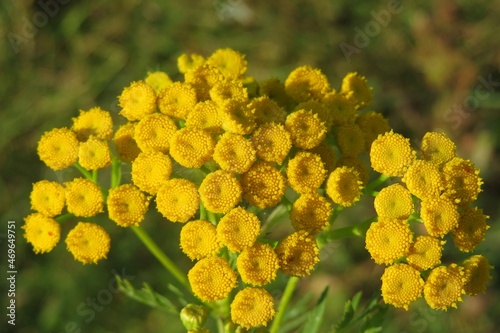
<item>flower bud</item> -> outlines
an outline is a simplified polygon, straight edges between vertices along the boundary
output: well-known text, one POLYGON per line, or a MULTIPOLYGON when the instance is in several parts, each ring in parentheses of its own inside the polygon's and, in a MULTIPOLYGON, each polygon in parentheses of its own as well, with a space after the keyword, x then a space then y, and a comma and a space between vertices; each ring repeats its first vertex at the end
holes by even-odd
POLYGON ((202 305, 189 304, 181 310, 180 315, 181 320, 184 326, 188 331, 199 332, 204 332, 203 330, 199 330, 205 323, 207 319, 208 315, 207 311, 202 305))

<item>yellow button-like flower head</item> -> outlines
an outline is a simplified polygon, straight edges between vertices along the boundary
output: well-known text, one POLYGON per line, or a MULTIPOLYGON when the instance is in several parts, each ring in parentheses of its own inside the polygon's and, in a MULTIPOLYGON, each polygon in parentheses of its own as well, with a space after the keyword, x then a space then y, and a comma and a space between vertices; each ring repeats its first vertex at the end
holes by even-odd
POLYGON ((77 178, 73 180, 65 183, 66 189, 65 193, 67 208, 68 212, 80 217, 91 217, 103 212, 104 202, 103 194, 98 186, 90 180, 82 178, 77 178))
POLYGON ((475 249, 478 244, 483 241, 486 231, 490 227, 485 223, 489 216, 483 214, 483 210, 476 207, 465 206, 461 208, 459 213, 460 217, 458 223, 458 227, 452 230, 452 236, 454 243, 458 249, 464 252, 469 252, 475 249))
POLYGON ((281 124, 285 122, 286 115, 286 111, 275 101, 266 96, 262 96, 251 100, 249 107, 255 110, 255 122, 259 125, 270 123, 277 123, 281 124))
POLYGON ((204 220, 195 220, 189 222, 182 227, 180 234, 180 246, 183 252, 192 260, 198 260, 210 256, 214 256, 218 253, 222 246, 222 244, 218 241, 217 236, 216 227, 208 221, 204 220))
POLYGON ((173 118, 185 120, 189 113, 198 102, 197 98, 196 91, 192 85, 188 83, 178 82, 174 82, 174 83, 165 88, 158 98, 158 105, 160 112, 173 118))
POLYGON ((172 119, 165 115, 156 113, 143 117, 135 127, 135 131, 134 138, 138 146, 143 152, 155 151, 168 152, 170 145, 170 140, 175 132, 177 131, 177 127, 175 123, 172 119))
POLYGON ((422 200, 438 196, 441 192, 444 186, 441 173, 439 171, 438 167, 433 162, 422 160, 417 160, 409 167, 402 180, 402 181, 406 183, 408 190, 417 197, 422 200))
POLYGON ((348 156, 342 156, 336 163, 337 167, 344 167, 342 166, 350 167, 356 170, 359 174, 359 178, 362 182, 363 185, 367 185, 366 184, 369 178, 369 172, 368 168, 364 162, 359 158, 352 157, 348 156))
POLYGON ((439 239, 428 235, 421 235, 416 238, 415 242, 411 245, 409 253, 406 256, 408 263, 412 266, 421 271, 426 270, 440 264, 443 248, 445 241, 439 239))
POLYGON ((63 186, 59 183, 46 180, 43 180, 33 184, 33 188, 30 197, 31 205, 31 209, 39 212, 46 216, 51 217, 61 214, 63 208, 65 204, 65 190, 63 186))
POLYGON ((414 206, 411 194, 408 190, 399 184, 395 183, 382 189, 375 198, 374 202, 374 206, 378 216, 390 218, 407 219, 414 210, 414 206))
POLYGON ((145 82, 154 89, 157 95, 161 94, 165 89, 166 88, 173 83, 167 73, 160 71, 157 71, 153 72, 149 72, 147 73, 147 77, 145 78, 145 82))
POLYGON ((253 134, 251 139, 256 151, 258 157, 265 161, 281 164, 292 147, 292 142, 290 133, 286 130, 282 124, 272 123, 268 123, 258 127, 253 134))
POLYGON ((315 154, 319 155, 322 161, 327 172, 327 174, 330 174, 335 168, 337 163, 337 159, 335 151, 329 146, 324 142, 317 146, 309 150, 308 151, 314 154, 315 154))
POLYGON ((194 128, 189 128, 185 127, 177 131, 172 137, 170 144, 170 154, 174 159, 176 161, 183 166, 189 168, 199 168, 211 159, 215 148, 215 143, 210 133, 205 130, 194 128))
POLYGON ((84 264, 91 263, 97 263, 99 260, 107 258, 107 255, 110 249, 110 238, 107 232, 100 226, 94 223, 83 222, 79 222, 68 234, 65 241, 67 245, 67 248, 74 258, 84 264))
POLYGON ((35 253, 44 253, 49 252, 56 246, 60 239, 60 224, 55 220, 40 213, 34 213, 29 215, 24 219, 25 223, 22 227, 25 231, 24 236, 28 243, 32 244, 35 253))
POLYGON ((48 167, 54 170, 61 170, 69 167, 76 163, 78 159, 79 142, 75 133, 67 128, 56 128, 43 134, 38 143, 37 149, 40 160, 44 162, 48 167))
POLYGON ((235 100, 248 101, 248 94, 247 89, 243 87, 242 81, 228 80, 226 79, 216 84, 210 89, 209 94, 212 100, 218 104, 222 104, 230 100, 235 100))
POLYGON ((285 127, 289 133, 290 132, 293 144, 297 147, 304 149, 310 149, 319 145, 325 138, 327 130, 325 124, 320 120, 318 116, 309 111, 303 110, 299 110, 291 113, 287 116, 285 123, 285 127))
POLYGON ((216 213, 226 213, 237 205, 241 201, 242 195, 242 189, 238 180, 234 174, 223 170, 218 170, 208 174, 201 183, 199 190, 200 197, 205 207, 210 211, 216 213))
POLYGON ((280 269, 286 274, 298 277, 302 277, 310 275, 315 266, 319 261, 319 250, 314 237, 304 230, 300 230, 285 237, 281 243, 275 248, 279 259, 280 269))
POLYGON ((194 294, 196 296, 204 302, 219 300, 226 298, 229 294, 237 285, 237 273, 233 270, 225 259, 215 256, 212 256, 199 260, 188 273, 188 279, 194 294))
POLYGON ((274 304, 274 300, 271 294, 264 289, 260 288, 246 287, 246 288, 238 292, 230 306, 231 310, 231 320, 242 327, 249 329, 255 327, 263 325, 263 326, 267 326, 268 322, 274 317, 275 313, 274 304))
POLYGON ((129 163, 134 161, 141 151, 138 146, 134 138, 135 133, 135 129, 136 123, 128 123, 119 127, 115 134, 113 138, 113 142, 116 148, 118 155, 119 159, 123 162, 129 163))
POLYGON ((337 140, 338 145, 341 151, 344 156, 351 156, 355 157, 364 151, 365 145, 365 138, 361 129, 357 124, 345 124, 336 128, 335 132, 337 140))
POLYGON ((226 246, 231 252, 240 252, 245 248, 253 245, 255 242, 260 232, 260 221, 257 216, 241 207, 237 207, 233 209, 222 218, 217 226, 217 237, 222 244, 226 246))
POLYGON ((206 62, 210 65, 220 70, 225 77, 231 79, 237 79, 242 77, 246 73, 247 67, 247 62, 244 55, 230 48, 224 49, 218 49, 208 58, 206 62))
POLYGON ((120 226, 124 227, 133 226, 131 225, 138 226, 143 221, 149 205, 150 198, 148 197, 135 186, 131 184, 124 184, 109 190, 109 194, 107 198, 107 206, 109 214, 109 218, 115 222, 120 226))
POLYGON ((382 296, 385 303, 390 304, 398 308, 403 308, 407 310, 410 304, 421 296, 424 285, 424 281, 420 275, 420 272, 416 269, 406 264, 396 264, 386 268, 381 278, 382 282, 382 296))
POLYGON ((312 193, 316 192, 326 178, 326 171, 320 156, 309 152, 300 151, 293 158, 289 160, 287 170, 286 170, 289 183, 295 191, 302 194, 307 193, 312 193))
POLYGON ((352 123, 356 116, 356 112, 354 104, 343 94, 332 91, 327 94, 323 97, 322 102, 327 108, 329 114, 329 118, 332 123, 332 125, 339 126, 343 125, 347 123, 352 123))
POLYGON ((317 115, 320 121, 324 123, 328 132, 330 130, 333 124, 333 119, 331 111, 327 105, 317 100, 307 100, 309 101, 299 103, 295 108, 294 111, 298 110, 302 110, 311 111, 312 113, 317 115))
POLYGON ((371 145, 374 140, 380 135, 390 131, 390 127, 387 119, 383 117, 381 113, 373 111, 370 111, 363 114, 356 118, 356 123, 361 129, 364 135, 365 147, 366 151, 370 151, 371 145))
POLYGON ((368 84, 366 78, 362 76, 355 72, 351 72, 346 75, 343 79, 340 92, 344 94, 347 98, 349 100, 355 105, 357 109, 365 107, 370 105, 373 97, 372 92, 372 88, 368 84))
POLYGON ((243 173, 247 171, 256 159, 256 151, 251 141, 243 136, 242 135, 226 132, 220 138, 215 147, 213 158, 220 166, 224 170, 237 173, 243 173))
POLYGON ((287 78, 285 82, 285 89, 288 95, 289 95, 298 103, 307 101, 313 99, 321 100, 323 96, 331 90, 327 77, 318 69, 313 68, 309 66, 301 66, 292 71, 287 78))
POLYGON ((191 70, 192 70, 202 65, 205 61, 204 57, 201 55, 194 53, 189 54, 183 53, 177 59, 177 64, 179 71, 179 72, 184 74, 191 70))
POLYGON ((285 85, 277 78, 272 78, 259 82, 259 96, 266 96, 272 100, 277 102, 279 106, 283 107, 285 109, 289 107, 294 103, 292 99, 285 90, 285 85))
POLYGON ((286 188, 286 181, 284 176, 273 165, 268 162, 259 162, 253 164, 251 168, 241 176, 241 183, 243 191, 243 195, 245 199, 255 206, 262 208, 272 207, 278 204, 283 196, 286 188))
POLYGON ((132 164, 132 169, 131 174, 133 183, 142 190, 150 194, 156 194, 159 188, 167 181, 168 181, 172 172, 172 163, 168 155, 162 153, 157 151, 153 151, 149 152, 141 152, 132 164))
POLYGON ((158 211, 166 218, 173 222, 186 222, 194 216, 199 207, 200 202, 199 199, 198 191, 195 184, 185 179, 171 179, 161 186, 157 193, 156 200, 158 211))
POLYGON ((394 133, 391 129, 391 131, 381 135, 371 144, 370 155, 371 165, 374 170, 388 176, 403 176, 407 168, 414 162, 416 154, 410 145, 409 139, 405 138, 400 134, 394 133))
POLYGON ((447 162, 456 156, 456 147, 454 143, 443 133, 435 132, 427 132, 424 136, 421 143, 421 149, 422 159, 430 161, 438 165, 442 165, 442 164, 447 162))
POLYGON ((379 221, 372 223, 367 231, 365 240, 366 244, 366 248, 374 261, 378 264, 385 264, 389 265, 408 254, 413 238, 413 234, 407 222, 402 220, 394 219, 379 219, 379 221))
POLYGON ((463 266, 464 267, 465 279, 466 281, 464 287, 465 293, 470 296, 475 296, 481 293, 485 293, 488 281, 492 278, 489 272, 493 268, 485 257, 481 255, 474 255, 464 261, 463 266))
POLYGON ((77 136, 80 141, 86 141, 91 135, 102 140, 108 140, 111 138, 113 131, 113 123, 112 118, 109 112, 101 109, 100 107, 94 107, 87 111, 80 110, 80 113, 78 117, 72 118, 73 122, 72 130, 76 132, 77 136))
POLYGON ((457 203, 469 203, 476 200, 478 195, 481 191, 481 185, 484 183, 479 175, 479 171, 472 162, 458 157, 455 157, 443 165, 443 169, 445 188, 444 195, 455 201, 457 203))
POLYGON ((222 81, 224 77, 220 70, 206 63, 190 70, 185 73, 185 82, 190 83, 195 90, 198 101, 205 101, 210 99, 209 91, 216 84, 222 81))
POLYGON ((219 110, 218 108, 220 118, 222 123, 222 128, 226 131, 238 134, 245 135, 250 134, 254 130, 256 126, 255 117, 255 109, 250 108, 249 104, 247 104, 247 101, 243 101, 235 99, 231 99, 221 104, 219 110))
POLYGON ((80 143, 78 157, 79 155, 79 162, 82 167, 88 170, 98 170, 107 167, 111 165, 111 154, 109 146, 107 142, 94 137, 90 137, 87 141, 80 143))
POLYGON ((197 103, 196 105, 188 115, 186 121, 186 127, 190 127, 202 129, 206 130, 210 132, 219 132, 222 128, 222 123, 218 115, 218 105, 214 101, 209 100, 197 103))
POLYGON ((300 196, 293 204, 290 214, 290 219, 293 226, 296 230, 305 230, 312 234, 316 234, 320 232, 329 225, 329 219, 331 212, 331 204, 326 198, 316 193, 308 193, 300 196))
POLYGON ((124 89, 119 97, 119 105, 122 109, 119 113, 130 121, 134 121, 139 120, 146 115, 156 112, 156 95, 155 90, 144 81, 136 81, 124 89))
POLYGON ((236 262, 238 271, 244 283, 256 286, 262 286, 268 284, 273 281, 276 277, 277 270, 279 269, 279 263, 277 255, 274 250, 270 245, 257 242, 253 246, 245 248, 239 255, 236 262))
POLYGON ((421 202, 421 217, 424 223, 426 229, 429 234, 435 237, 442 237, 454 229, 458 226, 459 216, 457 208, 450 200, 442 198, 429 198, 421 202))
POLYGON ((462 295, 465 293, 464 286, 466 280, 464 276, 464 268, 454 264, 447 266, 438 266, 431 271, 425 283, 424 290, 424 297, 428 305, 432 308, 446 310, 450 307, 457 308, 457 302, 462 301, 462 295))
POLYGON ((361 191, 363 187, 360 178, 359 172, 351 167, 341 166, 343 167, 337 167, 329 176, 326 185, 326 193, 335 203, 345 207, 349 207, 359 200, 362 193, 361 191))

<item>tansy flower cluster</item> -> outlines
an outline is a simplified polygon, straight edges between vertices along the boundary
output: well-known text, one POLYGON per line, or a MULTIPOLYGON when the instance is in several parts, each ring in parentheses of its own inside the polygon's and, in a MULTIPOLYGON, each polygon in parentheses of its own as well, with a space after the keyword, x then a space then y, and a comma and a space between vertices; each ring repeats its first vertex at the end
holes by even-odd
POLYGON ((482 180, 479 175, 479 171, 472 162, 456 155, 456 146, 444 133, 427 132, 422 139, 419 153, 413 150, 407 138, 390 131, 377 137, 371 145, 370 156, 372 168, 388 177, 393 177, 394 182, 376 193, 374 205, 379 220, 371 224, 366 234, 366 248, 375 262, 387 266, 382 277, 382 295, 386 303, 407 309, 411 303, 423 295, 430 308, 446 310, 450 307, 456 307, 464 295, 474 296, 485 291, 486 284, 490 278, 489 271, 492 267, 483 255, 475 255, 459 263, 441 263, 444 246, 451 242, 461 251, 465 253, 472 252, 483 239, 489 227, 485 221, 489 218, 474 203, 481 190, 482 180))

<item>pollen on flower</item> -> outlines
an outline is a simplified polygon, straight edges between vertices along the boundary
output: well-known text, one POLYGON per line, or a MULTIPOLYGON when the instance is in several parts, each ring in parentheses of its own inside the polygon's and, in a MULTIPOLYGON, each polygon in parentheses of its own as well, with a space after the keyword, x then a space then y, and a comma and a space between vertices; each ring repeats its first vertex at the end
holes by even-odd
POLYGON ((319 155, 321 159, 328 174, 330 174, 335 168, 337 163, 337 159, 335 151, 329 146, 325 143, 323 142, 317 146, 307 151, 311 152, 311 153, 319 155))
POLYGON ((361 129, 357 124, 345 124, 336 128, 335 131, 336 136, 338 145, 341 151, 343 156, 351 156, 355 157, 364 151, 365 145, 365 138, 361 129))
POLYGON ((160 71, 157 71, 153 72, 148 72, 145 81, 148 85, 152 87, 158 96, 163 90, 173 83, 167 73, 160 71))
POLYGON ((442 164, 447 162, 456 156, 456 147, 454 143, 443 133, 435 132, 427 132, 424 136, 421 143, 421 149, 422 159, 430 161, 438 165, 442 165, 442 164))
POLYGON ((431 308, 436 309, 446 310, 450 307, 457 308, 457 303, 462 301, 462 295, 465 293, 464 286, 466 280, 464 276, 464 269, 456 264, 452 264, 448 266, 438 266, 431 271, 425 283, 424 290, 424 297, 427 303, 431 308))
POLYGON ((337 167, 342 167, 344 166, 352 168, 356 170, 359 174, 359 178, 362 182, 364 186, 367 182, 369 178, 369 171, 367 167, 364 162, 360 159, 356 157, 344 156, 342 156, 336 163, 337 167))
POLYGON ((405 182, 407 187, 410 192, 421 200, 425 200, 426 198, 435 197, 439 195, 444 186, 441 174, 435 163, 423 160, 416 160, 408 169, 401 181, 405 182))
POLYGON ((329 201, 324 197, 316 193, 302 194, 293 204, 290 214, 290 219, 293 227, 297 230, 305 230, 313 235, 319 233, 329 225, 329 219, 332 207, 329 201))
POLYGON ((363 188, 359 173, 354 168, 343 166, 341 167, 337 167, 329 176, 326 185, 326 193, 335 203, 345 207, 348 207, 359 201, 363 188))
POLYGON ((134 121, 139 120, 146 115, 156 112, 156 101, 157 97, 154 89, 145 82, 143 81, 135 81, 125 88, 124 89, 119 97, 119 105, 122 109, 120 114, 130 121, 134 121))
POLYGON ((232 252, 240 252, 245 248, 253 245, 255 242, 260 232, 260 221, 257 216, 241 207, 236 207, 227 213, 219 222, 217 226, 217 239, 232 252))
POLYGON ((372 144, 370 151, 370 159, 372 168, 376 171, 388 176, 395 176, 399 177, 403 175, 408 167, 414 162, 416 154, 410 145, 409 139, 405 138, 400 134, 394 133, 391 129, 391 131, 378 136, 372 144))
POLYGON ((212 159, 215 146, 215 143, 210 133, 205 130, 194 128, 189 128, 185 127, 177 131, 172 137, 170 143, 170 154, 174 159, 176 161, 183 166, 189 168, 199 168, 204 164, 212 159))
POLYGON ((67 235, 65 242, 70 253, 74 256, 75 260, 82 262, 83 264, 92 263, 96 264, 99 260, 107 258, 110 247, 110 238, 108 233, 100 226, 94 223, 84 222, 79 222, 67 235))
POLYGON ((194 294, 200 299, 205 302, 220 300, 226 298, 229 294, 237 285, 237 273, 233 270, 225 259, 215 256, 210 256, 199 261, 194 265, 188 273, 188 279, 194 294))
POLYGON ((223 170, 238 173, 245 173, 256 160, 256 151, 251 141, 243 136, 242 135, 226 132, 221 137, 217 143, 214 150, 213 158, 223 170))
POLYGON ((407 219, 414 210, 414 206, 411 194, 408 190, 399 184, 395 183, 382 189, 375 198, 374 202, 374 206, 378 216, 390 218, 407 219))
POLYGON ((323 97, 322 102, 327 108, 331 121, 334 126, 340 126, 347 123, 351 123, 356 117, 356 112, 355 107, 349 99, 343 94, 332 91, 327 94, 323 97))
POLYGON ((248 101, 248 94, 247 89, 243 87, 243 85, 241 81, 230 80, 226 79, 216 84, 210 89, 209 94, 212 100, 218 104, 222 104, 229 100, 237 100, 248 101))
POLYGON ((390 131, 390 127, 387 119, 383 117, 381 113, 373 111, 369 111, 360 115, 360 116, 356 118, 356 123, 361 129, 364 135, 365 147, 366 151, 370 151, 371 145, 374 140, 380 135, 390 131))
POLYGON ((479 175, 479 171, 472 162, 458 157, 455 157, 443 165, 443 170, 445 189, 444 195, 459 204, 469 203, 476 200, 478 195, 481 191, 481 186, 483 182, 479 175))
POLYGON ((366 78, 362 76, 355 72, 348 73, 343 79, 340 92, 346 96, 348 100, 349 100, 355 105, 357 109, 365 107, 370 105, 372 101, 373 96, 372 91, 372 87, 368 86, 366 78))
POLYGON ((284 238, 280 244, 275 249, 279 259, 280 269, 286 274, 298 277, 302 277, 310 275, 315 266, 319 261, 319 249, 313 236, 304 230, 300 230, 293 233, 284 238))
POLYGON ((378 264, 383 264, 390 265, 400 258, 406 256, 410 249, 411 244, 413 240, 413 234, 407 222, 403 220, 382 218, 377 222, 373 222, 367 231, 365 240, 366 248, 374 261, 378 264))
POLYGON ((309 152, 299 151, 293 158, 289 160, 287 170, 286 169, 288 181, 292 188, 297 192, 303 194, 316 192, 326 178, 326 171, 320 156, 309 152))
POLYGON ((206 62, 210 65, 220 70, 225 77, 232 79, 237 79, 241 77, 246 73, 247 67, 247 62, 244 55, 236 51, 229 48, 224 49, 218 49, 208 58, 206 62))
POLYGON ((119 159, 123 162, 130 163, 134 161, 141 151, 138 146, 134 138, 135 133, 135 129, 136 123, 129 122, 119 127, 115 134, 113 138, 113 142, 115 147, 118 154, 119 159))
POLYGON ((65 205, 65 190, 63 186, 59 183, 46 180, 42 180, 33 184, 33 188, 30 195, 31 209, 41 213, 46 216, 51 217, 61 214, 62 210, 65 205))
POLYGON ((153 195, 157 193, 158 189, 167 181, 168 181, 172 172, 172 163, 168 155, 158 151, 153 151, 149 152, 141 152, 132 164, 132 168, 131 172, 132 182, 143 191, 153 195))
POLYGON ((186 222, 194 216, 199 207, 200 201, 196 185, 188 180, 184 179, 171 179, 163 184, 158 191, 156 197, 157 209, 163 216, 173 222, 186 222))
POLYGON ((321 102, 317 100, 308 100, 300 103, 295 107, 294 111, 299 110, 304 110, 309 111, 317 115, 320 121, 324 123, 328 132, 330 130, 333 124, 333 119, 332 115, 328 106, 321 102))
POLYGON ((191 84, 183 82, 174 82, 174 83, 165 88, 158 98, 158 107, 161 113, 174 118, 185 120, 189 113, 198 102, 197 98, 196 91, 191 84))
POLYGON ((46 253, 51 251, 56 246, 60 239, 60 224, 55 220, 40 213, 33 213, 24 218, 25 223, 22 227, 25 231, 24 236, 28 243, 32 244, 35 253, 46 253))
POLYGON ((195 107, 191 111, 188 115, 185 123, 186 127, 190 127, 202 129, 206 130, 210 132, 219 132, 222 128, 222 123, 218 115, 218 105, 214 101, 208 100, 201 102, 197 103, 195 107))
POLYGON ((157 151, 166 153, 169 149, 170 145, 170 140, 177 130, 177 126, 173 120, 167 116, 159 113, 153 113, 155 114, 148 115, 142 118, 135 127, 134 139, 142 152, 157 151))
POLYGON ((179 72, 184 74, 200 66, 205 62, 205 58, 201 55, 194 53, 189 54, 183 53, 177 59, 177 64, 179 71, 179 72))
POLYGON ((486 231, 490 227, 485 223, 489 216, 483 214, 483 210, 476 207, 465 206, 461 208, 459 214, 458 227, 452 230, 452 237, 455 245, 460 251, 467 252, 474 250, 479 243, 483 241, 486 231))
POLYGON ((426 270, 435 266, 441 263, 441 259, 443 248, 445 241, 439 239, 428 235, 422 235, 417 237, 413 244, 411 244, 410 250, 406 256, 407 262, 412 266, 421 271, 426 270))
POLYGON ((407 311, 410 304, 421 296, 424 285, 424 281, 420 275, 420 272, 416 269, 406 264, 396 264, 386 268, 381 278, 382 282, 381 290, 383 299, 385 303, 390 304, 398 308, 403 308, 407 311))
POLYGON ((298 103, 314 99, 321 100, 323 96, 331 90, 329 82, 326 76, 318 69, 313 68, 309 66, 302 66, 293 70, 289 75, 285 81, 285 89, 288 95, 290 96, 298 103))
POLYGON ((112 158, 109 146, 107 142, 94 137, 90 137, 87 141, 81 142, 79 146, 78 159, 80 165, 84 168, 88 170, 96 170, 100 169, 105 168, 111 165, 112 158))
POLYGON ((224 79, 224 77, 220 70, 206 63, 196 67, 190 70, 185 73, 185 82, 190 83, 195 90, 198 101, 205 101, 210 99, 209 90, 216 84, 224 79))
POLYGON ((489 272, 493 268, 485 257, 481 255, 474 255, 467 259, 463 262, 465 281, 464 289, 466 294, 470 296, 475 296, 481 293, 485 293, 487 283, 492 278, 489 272))
POLYGON ((284 127, 282 124, 272 123, 268 123, 258 127, 252 135, 251 139, 256 151, 258 157, 265 161, 274 162, 280 165, 286 157, 292 146, 292 142, 290 134, 284 127))
POLYGON ((218 170, 208 174, 201 183, 199 190, 200 197, 207 210, 216 213, 226 213, 236 206, 241 201, 242 195, 242 188, 236 176, 230 172, 222 170, 218 170))
POLYGON ((231 310, 231 320, 242 327, 249 329, 255 327, 263 325, 263 326, 267 326, 268 322, 274 317, 275 313, 274 304, 274 300, 272 296, 269 292, 262 288, 246 287, 246 288, 238 292, 234 298, 230 306, 231 310))
POLYGON ((450 200, 443 198, 428 198, 430 199, 423 200, 421 204, 421 217, 427 231, 431 236, 438 237, 442 237, 454 229, 458 226, 459 216, 457 208, 450 200))
POLYGON ((208 221, 204 220, 195 220, 187 223, 182 227, 180 234, 180 246, 183 252, 192 260, 198 260, 210 256, 214 256, 218 253, 222 246, 222 244, 218 241, 217 236, 216 227, 208 221))
POLYGON ((76 163, 78 159, 79 142, 75 133, 67 128, 55 128, 43 134, 38 143, 37 149, 40 160, 44 162, 47 166, 53 170, 61 170, 69 167, 76 163))
POLYGON ((309 111, 303 110, 299 110, 291 113, 287 116, 285 123, 285 127, 290 134, 293 144, 297 147, 304 149, 311 149, 319 145, 325 138, 327 130, 325 124, 320 120, 318 116, 309 111))
POLYGON ((130 184, 124 184, 110 190, 107 199, 107 206, 110 219, 120 226, 124 227, 133 226, 131 225, 138 226, 143 221, 149 205, 150 198, 148 197, 134 185, 130 184))
POLYGON ((79 116, 75 118, 72 118, 73 122, 72 130, 76 133, 79 141, 86 141, 91 135, 102 140, 108 140, 111 138, 113 131, 113 123, 112 118, 109 112, 104 110, 99 107, 94 107, 87 111, 80 110, 79 116))
POLYGON ((253 205, 262 208, 272 207, 278 204, 281 200, 284 194, 286 187, 286 181, 284 176, 269 162, 258 162, 253 164, 251 168, 241 176, 241 182, 244 198, 253 205))
POLYGON ((256 286, 261 286, 271 283, 276 277, 277 271, 279 268, 279 263, 277 255, 274 250, 270 245, 257 242, 253 246, 244 248, 238 256, 236 264, 238 272, 245 284, 250 284, 256 286))
POLYGON ((65 183, 66 189, 65 193, 67 208, 68 212, 80 217, 91 217, 103 212, 104 204, 103 206, 104 198, 102 192, 98 186, 90 180, 82 178, 77 178, 65 183))
POLYGON ((258 125, 266 124, 271 123, 283 124, 287 115, 285 110, 274 100, 266 96, 262 96, 257 98, 252 99, 249 104, 249 108, 255 110, 255 120, 258 125))
POLYGON ((247 101, 243 101, 235 99, 231 99, 223 103, 218 110, 218 114, 221 120, 222 124, 222 128, 226 131, 238 134, 245 135, 250 134, 254 130, 256 126, 255 117, 255 109, 250 108, 249 104, 247 104, 247 101))

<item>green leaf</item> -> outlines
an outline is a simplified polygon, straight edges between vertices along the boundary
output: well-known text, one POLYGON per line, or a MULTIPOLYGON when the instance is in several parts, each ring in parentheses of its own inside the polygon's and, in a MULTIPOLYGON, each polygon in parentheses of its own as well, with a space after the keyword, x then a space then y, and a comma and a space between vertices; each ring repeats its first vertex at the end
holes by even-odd
POLYGON ((308 317, 308 306, 313 296, 312 292, 308 294, 301 298, 298 302, 294 304, 294 306, 287 311, 284 317, 283 323, 280 328, 279 332, 296 332, 296 329, 305 323, 308 317))
POLYGON ((322 293, 316 304, 314 309, 309 312, 309 315, 302 332, 307 333, 315 333, 319 331, 322 321, 324 315, 326 300, 326 296, 328 292, 328 287, 326 287, 322 293))
POLYGON ((362 292, 358 292, 351 300, 347 300, 345 305, 343 314, 340 320, 335 324, 334 328, 334 332, 339 332, 343 329, 349 326, 354 316, 356 310, 359 304, 361 298, 362 292))
POLYGON ((382 327, 374 327, 361 331, 364 333, 377 333, 382 332, 382 327))

